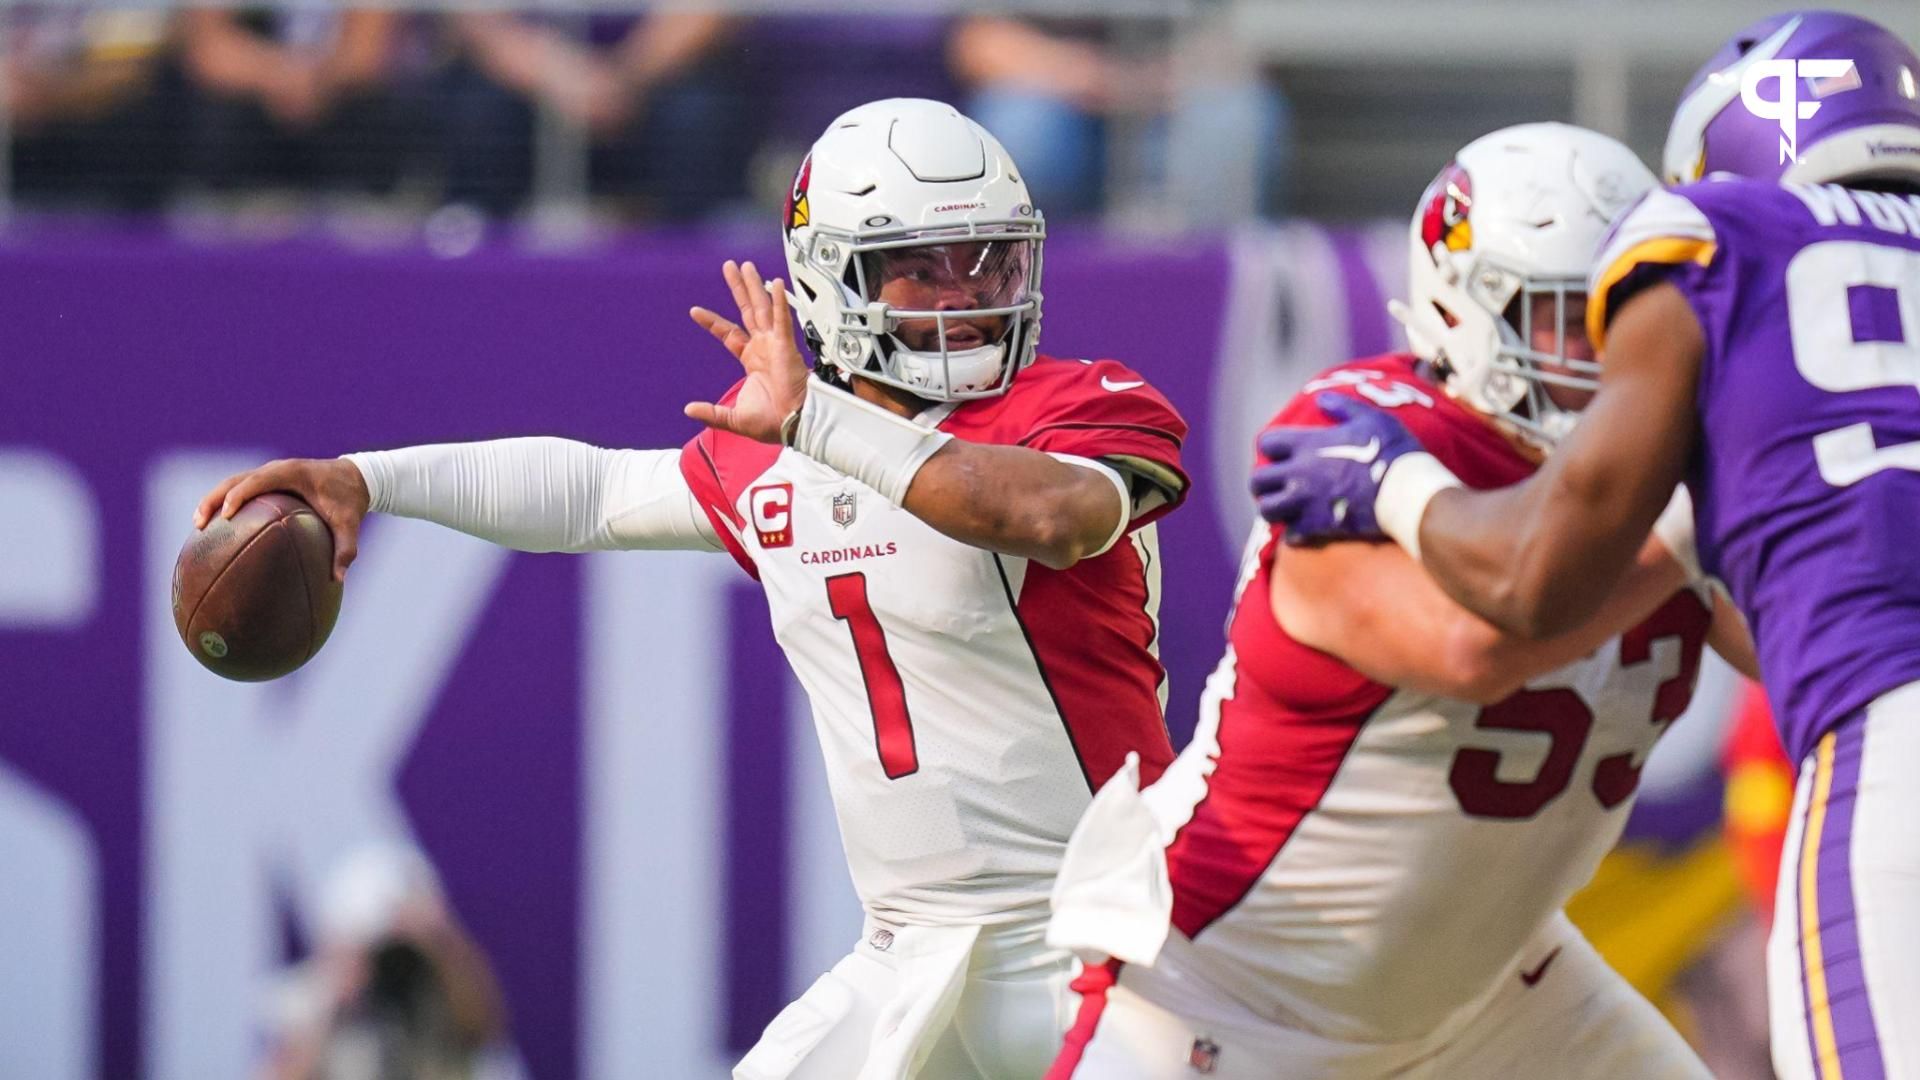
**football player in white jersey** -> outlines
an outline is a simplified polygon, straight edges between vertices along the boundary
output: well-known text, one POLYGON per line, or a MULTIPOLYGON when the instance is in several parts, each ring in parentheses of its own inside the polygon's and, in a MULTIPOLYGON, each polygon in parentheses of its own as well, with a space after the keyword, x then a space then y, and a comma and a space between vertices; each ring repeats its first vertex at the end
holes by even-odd
MULTIPOLYGON (((1050 1080, 1316 1077, 1706 1078, 1705 1067, 1659 1014, 1602 961, 1561 912, 1621 833, 1647 752, 1690 700, 1703 642, 1711 639, 1748 665, 1743 627, 1687 567, 1690 516, 1676 510, 1599 616, 1573 633, 1536 643, 1502 633, 1449 600, 1402 548, 1381 543, 1288 546, 1282 528, 1259 524, 1249 543, 1226 653, 1207 687, 1195 740, 1156 785, 1136 794, 1125 771, 1101 792, 1068 849, 1051 939, 1088 956, 1081 1011, 1050 1080)), ((1655 182, 1628 149, 1599 134, 1555 123, 1499 130, 1463 148, 1426 193, 1411 222, 1411 303, 1395 305, 1414 350, 1337 366, 1310 383, 1274 423, 1326 424, 1361 400, 1389 410, 1470 485, 1504 486, 1531 474, 1591 395, 1598 372, 1582 329, 1585 269, 1610 219, 1655 182)))
POLYGON ((334 531, 340 572, 353 557, 360 518, 370 510, 423 518, 523 550, 690 549, 729 553, 764 585, 776 634, 810 699, 854 883, 868 920, 854 951, 778 1017, 734 1072, 745 1079, 1032 1078, 1047 1068, 1071 1013, 1071 955, 1044 942, 1048 893, 1072 829, 1098 786, 1136 752, 1154 775, 1173 758, 1164 723, 1156 622, 1159 567, 1152 522, 1183 498, 1182 418, 1144 378, 1113 360, 1061 360, 1037 356, 1043 223, 1012 161, 988 132, 937 101, 880 100, 842 115, 817 142, 793 185, 782 224, 791 285, 764 282, 753 264, 724 267, 739 319, 693 311, 747 373, 720 401, 686 407, 709 427, 679 450, 606 450, 558 439, 519 439, 276 462, 221 483, 197 509, 198 523, 271 489, 296 492, 313 505, 334 531), (818 361, 810 373, 796 342, 790 302, 818 361))

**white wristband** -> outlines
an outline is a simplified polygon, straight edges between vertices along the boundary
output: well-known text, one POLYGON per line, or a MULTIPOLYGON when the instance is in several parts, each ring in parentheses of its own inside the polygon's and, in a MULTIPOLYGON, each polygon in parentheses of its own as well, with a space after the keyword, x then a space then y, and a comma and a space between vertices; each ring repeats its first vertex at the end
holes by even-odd
POLYGON ((1653 534, 1685 570, 1690 583, 1698 583, 1704 576, 1697 549, 1693 506, 1688 489, 1683 484, 1676 487, 1672 497, 1652 528, 1653 534))
POLYGON ((1382 531, 1400 545, 1417 561, 1420 557, 1419 528, 1429 502, 1442 491, 1463 486, 1461 481, 1434 456, 1426 452, 1415 452, 1401 455, 1391 464, 1382 480, 1375 499, 1375 517, 1382 531))
POLYGON ((809 378, 804 406, 799 412, 790 444, 795 450, 869 486, 895 505, 902 505, 914 475, 952 436, 917 424, 815 378, 809 378))

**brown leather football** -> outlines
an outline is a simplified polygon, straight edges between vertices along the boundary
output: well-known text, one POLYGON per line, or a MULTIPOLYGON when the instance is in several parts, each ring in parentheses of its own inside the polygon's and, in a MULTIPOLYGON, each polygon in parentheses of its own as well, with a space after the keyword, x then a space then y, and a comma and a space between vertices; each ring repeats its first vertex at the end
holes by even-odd
POLYGON ((341 585, 332 579, 333 544, 328 527, 304 501, 288 493, 271 493, 249 500, 230 519, 214 518, 205 529, 193 532, 180 552, 172 577, 172 611, 181 638, 196 659, 215 674, 238 681, 264 681, 295 671, 320 650, 334 626, 341 601, 341 585))

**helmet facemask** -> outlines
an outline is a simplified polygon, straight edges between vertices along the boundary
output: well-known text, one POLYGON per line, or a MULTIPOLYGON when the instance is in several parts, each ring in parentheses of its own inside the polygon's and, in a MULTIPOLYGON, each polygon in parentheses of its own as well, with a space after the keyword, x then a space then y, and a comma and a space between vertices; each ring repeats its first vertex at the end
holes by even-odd
POLYGON ((1040 314, 1043 226, 1036 213, 1031 219, 975 222, 942 229, 881 228, 844 234, 817 228, 809 230, 794 258, 816 274, 795 275, 796 284, 808 289, 807 278, 838 295, 803 297, 805 307, 837 316, 833 326, 811 326, 813 346, 823 359, 848 372, 934 400, 960 400, 998 395, 1035 355, 1040 314))
POLYGON ((1449 392, 1477 411, 1487 414, 1545 450, 1569 434, 1599 382, 1600 365, 1591 358, 1583 323, 1588 286, 1583 278, 1523 274, 1482 255, 1466 273, 1437 274, 1424 293, 1425 306, 1390 303, 1390 311, 1405 325, 1416 353, 1433 364, 1449 392))
POLYGON ((1568 435, 1599 384, 1600 367, 1586 344, 1584 322, 1587 282, 1578 278, 1525 277, 1485 265, 1471 279, 1468 292, 1490 309, 1503 312, 1496 322, 1499 340, 1480 395, 1496 416, 1547 448, 1568 435), (1495 304, 1504 295, 1505 303, 1495 304))
POLYGON ((884 99, 849 110, 830 125, 801 166, 789 194, 783 232, 796 312, 819 364, 936 402, 983 398, 1002 394, 1036 355, 1042 302, 1041 283, 1044 224, 1012 159, 992 135, 945 103, 920 99, 884 99))
POLYGON ((1562 124, 1522 124, 1490 133, 1465 146, 1427 189, 1410 222, 1408 303, 1390 302, 1389 309, 1404 325, 1412 352, 1433 366, 1450 396, 1543 450, 1568 435, 1599 385, 1600 369, 1585 331, 1586 273, 1610 221, 1655 182, 1630 149, 1600 134, 1562 124))

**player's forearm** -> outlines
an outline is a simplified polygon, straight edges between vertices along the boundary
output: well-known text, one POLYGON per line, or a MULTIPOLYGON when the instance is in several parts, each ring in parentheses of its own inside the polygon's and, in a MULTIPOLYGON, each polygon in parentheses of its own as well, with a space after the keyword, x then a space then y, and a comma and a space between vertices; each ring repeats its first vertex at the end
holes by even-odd
POLYGON ((1446 490, 1432 499, 1419 523, 1421 562, 1453 599, 1509 634, 1534 640, 1573 632, 1599 614, 1621 574, 1633 560, 1657 510, 1623 526, 1599 511, 1620 494, 1571 475, 1553 460, 1530 482, 1495 491, 1446 490))
POLYGON ((536 437, 461 444, 444 444, 348 455, 367 481, 371 510, 426 520, 518 550, 537 552, 644 548, 718 550, 717 538, 680 477, 676 451, 614 451, 559 438, 536 437))
POLYGON ((1532 678, 1584 658, 1609 639, 1644 621, 1688 583, 1688 571, 1656 539, 1649 538, 1636 553, 1633 563, 1587 621, 1566 632, 1543 638, 1531 638, 1498 630, 1484 621, 1478 624, 1486 640, 1474 646, 1478 655, 1477 669, 1484 676, 1483 701, 1497 701, 1520 689, 1532 678))
POLYGON ((807 381, 804 405, 789 417, 781 436, 795 451, 863 483, 949 537, 973 546, 1033 559, 1061 570, 1117 541, 1131 508, 1124 481, 1110 468, 1085 459, 1063 458, 1028 448, 971 443, 914 422, 818 379, 807 381))
POLYGON ((944 534, 969 545, 1032 559, 1059 570, 1107 549, 1124 523, 1127 505, 1122 488, 1108 475, 1086 465, 1071 463, 1028 448, 984 445, 953 439, 921 467, 908 491, 903 507, 944 534))
POLYGON ((1595 615, 1679 486, 1695 429, 1694 392, 1705 344, 1686 300, 1669 286, 1660 286, 1629 305, 1616 320, 1603 365, 1602 390, 1584 412, 1581 423, 1530 481, 1494 493, 1448 491, 1432 498, 1418 527, 1422 560, 1450 595, 1504 629, 1530 638, 1566 633, 1595 615))
POLYGON ((1610 637, 1642 621, 1688 581, 1688 574, 1659 541, 1648 539, 1634 565, 1594 619, 1568 633, 1539 641, 1507 633, 1453 601, 1409 555, 1391 545, 1340 543, 1308 548, 1279 546, 1272 569, 1272 604, 1276 620, 1296 641, 1336 656, 1378 683, 1487 705, 1504 699, 1533 678, 1585 656, 1610 637))

